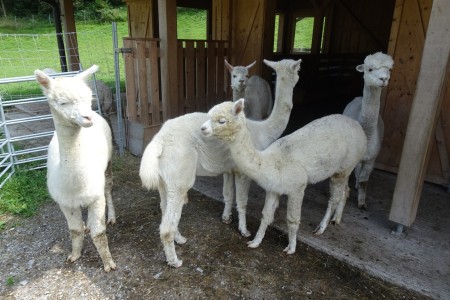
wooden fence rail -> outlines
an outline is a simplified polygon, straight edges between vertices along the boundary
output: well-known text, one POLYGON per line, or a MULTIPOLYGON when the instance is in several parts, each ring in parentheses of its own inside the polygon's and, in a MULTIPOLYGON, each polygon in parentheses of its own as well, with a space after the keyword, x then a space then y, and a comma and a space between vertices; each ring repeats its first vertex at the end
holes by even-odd
MULTIPOLYGON (((140 155, 143 148, 157 132, 164 121, 163 114, 164 107, 162 103, 170 103, 162 100, 161 83, 160 59, 159 39, 151 38, 147 39, 141 38, 123 38, 124 49, 122 49, 125 67, 127 101, 126 106, 127 134, 128 148, 134 154, 140 155)), ((180 115, 192 112, 205 112, 217 103, 227 100, 230 93, 229 88, 229 80, 224 67, 224 59, 227 53, 227 41, 199 40, 178 40, 177 48, 178 74, 177 90, 180 107, 174 109, 180 115)))

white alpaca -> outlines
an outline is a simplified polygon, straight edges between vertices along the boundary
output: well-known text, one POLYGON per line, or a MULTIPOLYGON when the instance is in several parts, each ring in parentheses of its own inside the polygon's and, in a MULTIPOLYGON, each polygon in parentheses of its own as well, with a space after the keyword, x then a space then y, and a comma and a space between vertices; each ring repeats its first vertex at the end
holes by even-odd
POLYGON ((380 97, 382 88, 388 85, 393 64, 392 58, 388 55, 379 52, 366 57, 363 64, 357 66, 356 70, 364 73, 364 83, 363 96, 356 98, 347 105, 343 114, 356 120, 360 123, 368 139, 368 145, 367 150, 363 158, 355 169, 356 187, 358 190, 358 208, 367 208, 365 200, 366 196, 367 183, 374 168, 375 162, 381 147, 384 130, 383 120, 379 114, 380 104, 380 97))
POLYGON ((35 76, 48 100, 55 126, 55 133, 49 145, 47 167, 47 184, 50 195, 59 205, 66 218, 72 241, 72 251, 67 260, 73 262, 81 256, 85 230, 81 210, 82 206, 88 208, 87 228, 100 255, 106 272, 116 268, 110 253, 106 234, 105 215, 105 205, 108 204, 108 223, 115 224, 115 213, 111 195, 112 183, 112 171, 111 167, 112 149, 112 141, 110 128, 105 120, 91 109, 92 92, 86 83, 87 77, 97 71, 98 67, 94 66, 72 77, 57 78, 53 79, 40 70, 35 70, 35 76))
POLYGON ((267 118, 270 114, 273 106, 271 89, 269 84, 262 77, 255 75, 249 77, 249 69, 257 62, 255 61, 246 67, 242 66, 231 66, 225 58, 225 65, 228 69, 231 75, 231 85, 233 93, 233 102, 243 97, 245 100, 245 114, 248 119, 257 120, 261 120, 267 118))
POLYGON ((315 232, 320 234, 326 229, 332 215, 334 222, 339 223, 348 194, 348 178, 356 165, 361 159, 366 149, 367 140, 361 126, 355 121, 342 115, 332 115, 313 121, 295 132, 278 140, 262 151, 258 151, 253 145, 243 111, 245 102, 241 99, 234 103, 226 102, 217 105, 208 112, 210 119, 200 128, 204 135, 217 137, 223 141, 229 146, 232 157, 239 169, 254 180, 268 192, 272 193, 272 197, 266 197, 261 223, 255 238, 247 244, 253 248, 258 247, 264 236, 267 227, 273 221, 274 213, 278 205, 280 195, 285 193, 288 197, 287 208, 287 221, 289 244, 284 250, 288 254, 294 253, 296 248, 297 233, 301 216, 301 207, 306 186, 326 179, 330 177, 330 197, 328 207, 325 215, 315 232))
MULTIPOLYGON (((239 216, 239 229, 242 235, 250 236, 246 226, 246 207, 251 179, 238 172, 227 148, 224 143, 215 138, 204 138, 199 129, 208 119, 207 113, 191 113, 167 121, 145 149, 140 166, 140 175, 143 185, 149 189, 158 189, 161 200, 162 219, 160 227, 160 235, 168 264, 175 267, 180 267, 183 263, 176 256, 174 241, 180 244, 185 243, 186 239, 178 232, 178 226, 181 215, 183 204, 187 202, 187 192, 193 186, 196 176, 216 176, 225 173, 223 191, 225 206, 222 217, 225 222, 229 222, 234 195, 233 177, 236 185, 236 199, 239 216)), ((254 145, 259 149, 264 149, 279 137, 287 126, 292 106, 293 89, 298 80, 298 76, 301 60, 283 60, 279 62, 263 61, 277 72, 277 92, 274 109, 269 118, 263 121, 256 121, 248 120, 248 125, 254 145)))

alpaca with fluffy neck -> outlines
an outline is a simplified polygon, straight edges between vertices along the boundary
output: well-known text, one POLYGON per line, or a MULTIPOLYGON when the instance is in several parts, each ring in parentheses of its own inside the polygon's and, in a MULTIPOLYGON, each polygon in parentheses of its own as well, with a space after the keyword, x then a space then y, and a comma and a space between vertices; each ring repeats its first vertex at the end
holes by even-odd
POLYGON ((273 106, 271 89, 266 80, 257 75, 249 76, 249 69, 255 65, 256 61, 247 66, 232 66, 225 58, 225 65, 229 71, 231 76, 231 84, 233 95, 233 102, 243 97, 246 103, 245 108, 245 114, 248 119, 257 120, 261 120, 267 118, 270 114, 273 106))
MULTIPOLYGON (((182 207, 188 201, 187 193, 194 183, 196 176, 216 176, 224 173, 224 181, 223 192, 225 207, 222 216, 222 220, 227 223, 230 219, 234 195, 234 182, 236 186, 236 199, 239 216, 239 229, 242 235, 249 236, 246 224, 246 207, 251 180, 237 169, 228 149, 222 141, 212 137, 205 138, 198 128, 209 119, 206 113, 191 113, 167 121, 145 149, 140 166, 140 175, 143 186, 149 189, 158 189, 161 201, 162 218, 160 228, 160 235, 167 261, 170 266, 179 267, 183 264, 176 255, 174 242, 182 245, 187 240, 179 233, 178 226, 181 217, 182 207)), ((284 60, 277 62, 265 61, 266 64, 274 69, 277 75, 277 89, 275 105, 269 118, 262 121, 248 120, 248 126, 253 143, 257 148, 262 150, 278 138, 286 128, 292 107, 292 101, 293 89, 298 80, 301 60, 284 60)))
POLYGON ((239 170, 254 180, 269 193, 274 196, 266 198, 261 223, 255 238, 249 242, 249 247, 258 247, 264 236, 267 227, 273 220, 275 210, 278 206, 279 196, 285 193, 288 197, 287 210, 287 224, 289 240, 289 245, 283 250, 288 254, 294 253, 296 248, 297 233, 300 222, 302 201, 307 184, 312 184, 330 178, 330 197, 328 206, 325 216, 316 230, 316 234, 321 234, 327 226, 331 218, 338 224, 341 219, 342 213, 348 194, 348 179, 355 166, 361 159, 366 150, 367 140, 361 127, 356 121, 341 115, 332 115, 313 121, 295 132, 276 141, 264 150, 260 151, 255 148, 252 142, 243 111, 245 100, 241 99, 234 103, 226 102, 217 105, 208 112, 210 119, 200 128, 205 136, 214 136, 225 142, 229 146, 231 155, 239 170))
POLYGON ((115 212, 112 200, 112 170, 111 166, 112 150, 112 140, 110 127, 105 120, 91 109, 92 92, 86 83, 87 77, 97 71, 98 67, 94 66, 72 77, 52 78, 40 70, 35 70, 35 76, 48 100, 55 126, 55 133, 49 145, 47 167, 47 184, 50 195, 59 205, 66 218, 72 241, 72 251, 67 260, 74 263, 81 255, 85 231, 81 208, 88 207, 87 227, 103 262, 104 270, 108 272, 116 267, 110 253, 106 234, 105 213, 105 206, 108 205, 108 223, 115 224, 115 212))
POLYGON ((367 151, 359 164, 355 167, 356 187, 358 190, 358 207, 366 209, 367 207, 365 199, 366 197, 367 183, 374 168, 375 162, 381 147, 384 130, 383 120, 379 114, 380 106, 380 98, 382 89, 387 86, 390 78, 390 74, 393 67, 393 59, 388 55, 379 52, 366 57, 363 64, 357 66, 355 70, 364 73, 364 81, 363 96, 356 98, 347 105, 343 114, 359 122, 364 130, 368 140, 368 144, 367 151))

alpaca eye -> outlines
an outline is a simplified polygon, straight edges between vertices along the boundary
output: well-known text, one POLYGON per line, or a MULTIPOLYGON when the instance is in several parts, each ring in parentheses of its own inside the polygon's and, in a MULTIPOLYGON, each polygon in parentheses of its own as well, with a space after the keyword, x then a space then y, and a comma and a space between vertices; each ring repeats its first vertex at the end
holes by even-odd
POLYGON ((249 78, 249 75, 246 75, 246 78, 249 78))
POLYGON ((233 74, 233 78, 236 78, 238 76, 234 75, 233 74))
POLYGON ((219 121, 219 124, 225 124, 226 123, 226 119, 224 118, 220 118, 222 119, 219 119, 218 123, 219 121))
POLYGON ((368 71, 371 72, 374 70, 371 68, 370 67, 368 71))

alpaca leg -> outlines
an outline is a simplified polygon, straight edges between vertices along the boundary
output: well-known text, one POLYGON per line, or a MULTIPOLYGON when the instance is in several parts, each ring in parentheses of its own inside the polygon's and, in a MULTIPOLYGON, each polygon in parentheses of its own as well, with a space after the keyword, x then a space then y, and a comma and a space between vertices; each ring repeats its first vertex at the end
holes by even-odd
POLYGON ((109 161, 107 169, 105 172, 105 195, 107 207, 108 208, 107 223, 108 224, 114 225, 116 221, 116 218, 114 205, 112 199, 113 176, 112 171, 112 165, 111 161, 109 161))
POLYGON ((359 178, 358 185, 358 208, 363 209, 367 209, 366 200, 365 202, 366 195, 367 185, 370 175, 373 171, 375 162, 373 161, 365 161, 362 165, 360 170, 358 180, 359 178))
POLYGON ((342 194, 344 195, 337 205, 336 209, 333 215, 333 217, 331 221, 332 224, 340 224, 342 217, 343 210, 345 206, 347 200, 349 196, 348 178, 347 176, 347 181, 343 187, 342 188, 345 192, 342 194))
POLYGON ((250 178, 242 174, 235 174, 236 191, 236 195, 237 209, 239 217, 239 229, 242 236, 248 237, 252 234, 247 230, 246 219, 246 210, 248 199, 248 193, 250 188, 251 182, 250 178))
POLYGON ((106 200, 105 198, 101 198, 89 205, 88 210, 88 220, 87 222, 90 229, 91 236, 103 263, 105 272, 108 272, 116 269, 116 265, 113 260, 109 249, 107 236, 106 235, 105 210, 106 200))
MULTIPOLYGON (((167 201, 167 194, 165 186, 161 186, 160 188, 159 186, 159 191, 161 200, 160 205, 163 217, 165 212, 167 201)), ((183 236, 182 236, 177 227, 176 229, 176 233, 175 234, 174 239, 177 244, 183 244, 187 242, 187 239, 183 236)), ((187 194, 184 201, 184 203, 187 203, 187 194)))
POLYGON ((279 195, 275 193, 271 192, 266 192, 266 197, 264 207, 262 213, 262 217, 261 221, 260 226, 253 240, 248 242, 248 247, 253 248, 257 248, 263 240, 267 227, 273 222, 275 210, 278 206, 279 202, 279 195))
POLYGON ((178 225, 181 217, 182 209, 185 200, 188 196, 180 196, 182 195, 186 195, 186 193, 182 193, 169 190, 167 194, 167 202, 164 210, 160 227, 160 237, 163 244, 164 251, 166 256, 167 263, 171 266, 175 267, 179 267, 182 265, 182 261, 178 259, 175 250, 175 245, 174 243, 175 239, 179 233, 178 230, 178 225))
POLYGON ((360 173, 362 164, 361 162, 357 164, 354 170, 355 180, 355 184, 354 189, 357 190, 359 185, 359 181, 360 173))
POLYGON ((79 207, 74 208, 60 205, 61 210, 65 216, 68 226, 70 233, 72 244, 72 251, 70 255, 69 255, 67 259, 69 262, 73 262, 77 260, 81 256, 81 252, 83 245, 84 235, 85 231, 81 213, 81 208, 79 207))
MULTIPOLYGON (((320 224, 316 228, 313 232, 315 235, 319 235, 323 233, 327 227, 330 221, 331 217, 335 212, 338 204, 343 198, 344 200, 347 193, 347 189, 348 175, 342 174, 334 174, 330 179, 330 197, 325 215, 320 224)), ((342 204, 345 205, 345 203, 342 204)))
POLYGON ((298 230, 301 220, 301 210, 304 194, 305 185, 299 192, 294 195, 288 195, 287 210, 287 222, 289 243, 287 247, 283 251, 287 254, 292 254, 296 252, 297 234, 298 230))
POLYGON ((224 205, 225 203, 224 210, 222 216, 222 222, 226 224, 230 224, 231 222, 232 208, 234 196, 234 175, 231 171, 230 173, 224 173, 223 176, 223 191, 224 205))

